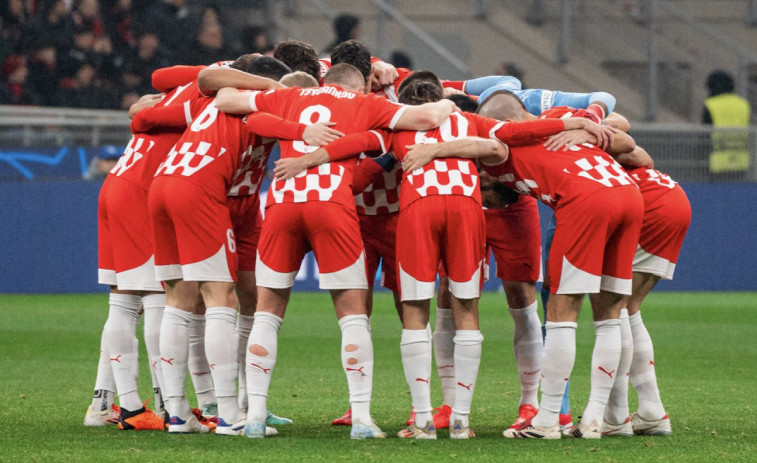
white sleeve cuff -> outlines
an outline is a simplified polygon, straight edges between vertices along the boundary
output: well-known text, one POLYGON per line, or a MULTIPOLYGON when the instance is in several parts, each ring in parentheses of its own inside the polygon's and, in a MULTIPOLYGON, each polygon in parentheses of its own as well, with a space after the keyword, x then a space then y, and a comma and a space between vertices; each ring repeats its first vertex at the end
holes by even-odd
POLYGON ((401 106, 394 115, 389 124, 388 128, 393 130, 403 113, 408 109, 408 105, 401 105, 401 106))
POLYGON ((249 105, 251 109, 253 112, 257 112, 259 110, 256 104, 256 96, 261 92, 257 91, 252 91, 254 92, 250 92, 249 101, 249 105))

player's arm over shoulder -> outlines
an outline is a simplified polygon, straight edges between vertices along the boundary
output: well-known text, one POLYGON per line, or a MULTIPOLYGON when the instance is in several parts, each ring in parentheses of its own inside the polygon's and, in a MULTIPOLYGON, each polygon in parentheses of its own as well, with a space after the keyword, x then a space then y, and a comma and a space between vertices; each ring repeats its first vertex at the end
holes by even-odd
POLYGON ((616 129, 627 133, 630 129, 630 123, 627 118, 620 114, 616 112, 612 112, 603 120, 604 124, 608 125, 616 129))
POLYGON ((399 117, 394 125, 389 128, 400 130, 428 130, 437 127, 443 123, 457 107, 451 100, 445 99, 436 102, 419 105, 406 105, 402 107, 399 117))
POLYGON ((194 66, 176 65, 155 70, 151 76, 151 82, 153 87, 160 92, 166 93, 171 90, 177 87, 188 84, 198 78, 198 75, 206 66, 194 66))
POLYGON ((407 146, 407 152, 403 158, 403 169, 408 172, 422 167, 435 158, 454 157, 468 159, 480 159, 483 163, 492 165, 506 162, 508 155, 508 149, 505 144, 497 140, 478 137, 467 137, 456 140, 438 143, 424 143, 407 146))
POLYGON ((245 114, 262 110, 263 111, 274 112, 272 108, 280 108, 280 97, 291 91, 299 91, 295 88, 289 89, 269 89, 263 93, 264 89, 253 91, 241 91, 236 88, 230 87, 224 87, 219 90, 216 96, 216 106, 220 111, 233 114, 245 114))
POLYGON ((654 168, 654 161, 645 149, 637 145, 629 152, 623 153, 613 157, 621 164, 630 166, 639 167, 654 168))
POLYGON ((209 67, 201 70, 197 75, 198 83, 201 93, 207 96, 213 94, 222 88, 227 87, 233 87, 238 89, 261 90, 265 90, 279 88, 284 88, 284 86, 278 82, 271 79, 250 74, 233 68, 225 67, 209 67))

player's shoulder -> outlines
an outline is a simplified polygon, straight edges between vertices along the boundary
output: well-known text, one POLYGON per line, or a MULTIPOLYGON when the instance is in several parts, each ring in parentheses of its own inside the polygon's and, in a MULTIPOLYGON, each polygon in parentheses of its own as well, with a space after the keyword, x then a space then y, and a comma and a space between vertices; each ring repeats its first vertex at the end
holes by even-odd
POLYGON ((182 104, 188 101, 192 101, 204 97, 200 90, 196 79, 181 86, 177 87, 166 93, 161 102, 157 106, 161 106, 163 107, 178 104, 182 104))
MULTIPOLYGON (((464 119, 468 122, 467 126, 468 135, 477 135, 480 130, 494 126, 501 122, 475 113, 467 112, 463 112, 461 113, 452 113, 449 118, 454 121, 456 119, 464 119)), ((489 136, 486 134, 482 136, 489 136)))
POLYGON ((219 68, 227 68, 231 66, 235 61, 233 60, 222 60, 209 65, 207 67, 212 69, 219 68))
POLYGON ((457 117, 462 117, 466 119, 471 122, 475 122, 474 123, 479 121, 490 120, 490 118, 485 117, 478 114, 465 111, 463 112, 457 113, 459 112, 451 113, 453 114, 451 116, 455 115, 457 117))
POLYGON ((567 106, 555 106, 544 111, 540 114, 539 118, 567 118, 574 117, 578 110, 567 106))
POLYGON ((415 144, 415 140, 419 133, 426 133, 426 131, 406 130, 400 130, 396 131, 385 131, 386 135, 394 148, 394 151, 402 151, 406 144, 407 145, 415 144))

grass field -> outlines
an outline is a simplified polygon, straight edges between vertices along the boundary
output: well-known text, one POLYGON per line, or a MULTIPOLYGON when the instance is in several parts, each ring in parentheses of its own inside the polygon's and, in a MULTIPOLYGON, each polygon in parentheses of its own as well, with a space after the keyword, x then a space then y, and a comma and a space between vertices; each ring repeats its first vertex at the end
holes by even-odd
MULTIPOLYGON (((0 461, 210 461, 441 461, 668 461, 757 461, 757 293, 663 293, 651 295, 642 314, 655 343, 660 389, 675 432, 672 437, 605 438, 600 441, 513 441, 502 438, 502 430, 513 420, 520 392, 511 347, 512 327, 502 294, 486 294, 482 300, 481 324, 485 339, 471 422, 478 437, 469 441, 450 441, 445 430, 439 432, 439 441, 406 441, 395 438, 377 441, 350 441, 348 428, 329 426, 328 421, 342 414, 347 406, 346 382, 339 361, 339 330, 328 298, 325 294, 295 293, 280 336, 279 359, 274 375, 269 405, 277 413, 292 418, 296 424, 280 428, 280 436, 262 441, 211 435, 170 435, 158 432, 124 432, 114 428, 85 428, 81 423, 93 389, 100 333, 107 314, 107 295, 0 295, 0 398, 0 461)), ((402 426, 411 406, 402 370, 399 349, 400 328, 388 294, 377 295, 372 331, 376 351, 373 412, 376 423, 393 436, 402 426)), ((588 309, 583 311, 578 330, 578 353, 571 386, 573 413, 582 411, 588 396, 588 376, 593 333, 588 309)), ((146 362, 142 364, 140 385, 143 397, 152 397, 146 362)), ((439 404, 438 380, 432 380, 433 402, 439 404)), ((637 400, 631 395, 632 412, 637 400)))

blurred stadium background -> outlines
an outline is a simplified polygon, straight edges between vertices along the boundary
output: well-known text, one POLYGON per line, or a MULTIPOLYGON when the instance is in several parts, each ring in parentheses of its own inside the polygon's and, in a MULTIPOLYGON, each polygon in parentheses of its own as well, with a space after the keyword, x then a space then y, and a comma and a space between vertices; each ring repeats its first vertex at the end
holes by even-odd
MULTIPOLYGON (((757 251, 750 238, 757 226, 757 136, 754 125, 738 132, 751 159, 747 170, 714 176, 708 169, 713 127, 700 124, 708 74, 718 68, 733 74, 737 93, 757 107, 757 0, 331 0, 217 0, 211 3, 192 0, 78 0, 74 1, 8 0, 2 10, 0 58, 3 86, 20 66, 27 66, 25 105, 0 105, 0 240, 4 247, 0 292, 102 292, 96 282, 96 207, 100 173, 129 140, 128 121, 124 109, 138 94, 149 91, 149 73, 156 67, 174 64, 206 64, 252 51, 267 52, 277 41, 291 37, 305 41, 324 51, 335 39, 332 23, 339 14, 352 14, 361 21, 357 35, 378 57, 391 62, 400 50, 416 69, 430 69, 444 78, 463 79, 499 73, 519 74, 525 87, 584 92, 604 89, 618 98, 617 110, 632 121, 632 135, 656 159, 656 167, 682 183, 692 202, 694 216, 674 282, 661 284, 660 289, 693 290, 757 290, 753 267, 757 251), (57 36, 36 15, 62 5, 71 27, 57 36), (20 3, 27 15, 14 18, 11 9, 20 3), (88 50, 77 53, 76 35, 88 50)), ((301 289, 315 289, 313 259, 306 261, 298 284, 301 289)))

